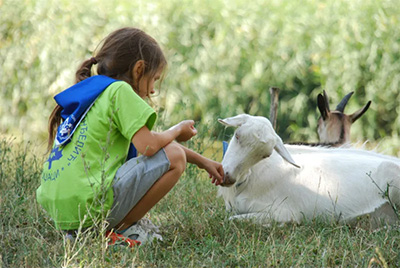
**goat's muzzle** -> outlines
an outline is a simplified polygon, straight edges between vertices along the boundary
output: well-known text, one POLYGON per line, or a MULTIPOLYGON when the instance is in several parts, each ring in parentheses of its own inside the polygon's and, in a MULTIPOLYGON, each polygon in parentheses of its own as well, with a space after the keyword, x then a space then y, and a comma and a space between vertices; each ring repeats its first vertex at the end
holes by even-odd
POLYGON ((231 177, 229 174, 229 172, 226 172, 224 176, 224 180, 222 184, 221 185, 221 186, 228 187, 233 186, 231 185, 235 184, 236 180, 232 178, 231 177))

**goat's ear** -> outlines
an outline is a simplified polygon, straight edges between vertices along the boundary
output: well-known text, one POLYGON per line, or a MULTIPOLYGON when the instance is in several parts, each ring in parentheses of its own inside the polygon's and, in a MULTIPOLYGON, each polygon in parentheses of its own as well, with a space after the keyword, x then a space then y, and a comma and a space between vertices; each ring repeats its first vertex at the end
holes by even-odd
POLYGON ((323 94, 325 102, 325 105, 328 111, 329 112, 330 112, 329 99, 329 98, 325 90, 323 90, 323 94))
POLYGON ((277 143, 274 148, 279 155, 285 160, 289 163, 298 168, 300 168, 300 166, 296 164, 294 160, 292 158, 289 152, 284 145, 281 139, 279 138, 277 143))
POLYGON ((362 116, 368 109, 371 103, 371 101, 369 101, 364 107, 354 113, 349 116, 351 120, 352 124, 354 122, 362 116))
POLYGON ((224 119, 218 119, 218 122, 226 126, 233 127, 238 127, 242 125, 248 120, 249 116, 250 115, 245 114, 241 114, 233 117, 231 117, 224 119))
POLYGON ((329 106, 327 106, 327 103, 324 96, 321 94, 319 94, 317 98, 317 100, 318 108, 321 114, 322 119, 325 120, 328 118, 329 114, 329 106))

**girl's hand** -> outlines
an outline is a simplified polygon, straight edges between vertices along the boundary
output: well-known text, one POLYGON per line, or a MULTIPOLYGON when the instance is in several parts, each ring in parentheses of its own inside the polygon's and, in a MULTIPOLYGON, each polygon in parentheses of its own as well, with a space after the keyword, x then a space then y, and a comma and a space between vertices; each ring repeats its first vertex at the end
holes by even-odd
POLYGON ((209 177, 212 179, 212 183, 216 185, 217 186, 222 184, 224 180, 224 172, 222 164, 218 162, 208 159, 207 158, 203 168, 209 173, 209 177))
POLYGON ((187 159, 188 162, 196 165, 200 168, 205 170, 208 172, 209 176, 212 180, 212 183, 216 185, 221 185, 224 181, 224 172, 222 164, 220 163, 207 158, 189 149, 182 145, 181 144, 181 148, 185 151, 187 159))
POLYGON ((173 127, 174 129, 175 127, 180 129, 180 135, 174 139, 178 142, 182 142, 186 141, 190 139, 197 134, 197 131, 194 126, 194 121, 192 120, 185 120, 181 122, 173 127))

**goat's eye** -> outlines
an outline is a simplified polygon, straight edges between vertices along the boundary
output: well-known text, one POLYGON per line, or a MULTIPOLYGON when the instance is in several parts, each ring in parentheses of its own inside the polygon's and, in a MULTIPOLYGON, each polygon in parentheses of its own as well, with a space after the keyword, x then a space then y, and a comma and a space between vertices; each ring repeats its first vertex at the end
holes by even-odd
POLYGON ((239 137, 239 136, 236 132, 235 137, 238 141, 239 137))

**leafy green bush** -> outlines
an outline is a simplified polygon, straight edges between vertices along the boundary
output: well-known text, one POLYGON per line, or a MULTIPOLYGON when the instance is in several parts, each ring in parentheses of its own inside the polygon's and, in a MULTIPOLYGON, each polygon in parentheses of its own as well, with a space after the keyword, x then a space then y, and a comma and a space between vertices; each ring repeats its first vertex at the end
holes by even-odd
MULTIPOLYGON (((45 138, 47 118, 54 104, 52 97, 72 84, 74 73, 81 61, 91 56, 94 49, 104 36, 113 30, 125 26, 135 26, 143 29, 157 39, 164 49, 169 61, 168 74, 159 96, 155 99, 166 125, 171 124, 186 118, 192 118, 205 124, 215 124, 217 118, 230 116, 244 112, 256 115, 269 115, 269 87, 274 86, 281 88, 278 121, 278 132, 285 141, 317 141, 316 122, 319 115, 316 106, 316 95, 326 89, 334 105, 348 92, 355 91, 346 111, 352 113, 371 99, 373 103, 368 112, 353 127, 352 140, 382 142, 381 148, 392 154, 398 154, 400 122, 399 94, 400 74, 400 8, 397 1, 356 0, 352 1, 316 0, 298 1, 182 0, 136 2, 124 0, 96 1, 48 1, 6 0, 0 3, 0 74, 0 128, 2 132, 13 132, 23 129, 33 137, 45 138)), ((212 135, 217 135, 223 126, 218 126, 212 135)))

